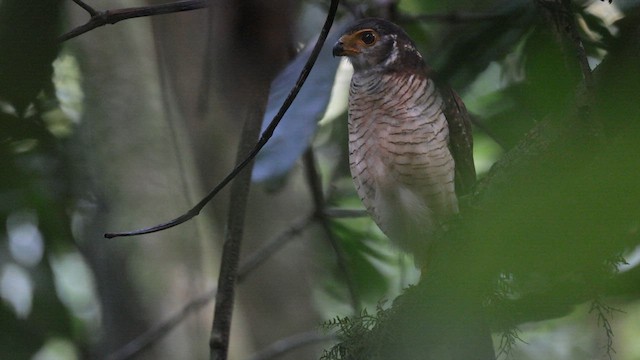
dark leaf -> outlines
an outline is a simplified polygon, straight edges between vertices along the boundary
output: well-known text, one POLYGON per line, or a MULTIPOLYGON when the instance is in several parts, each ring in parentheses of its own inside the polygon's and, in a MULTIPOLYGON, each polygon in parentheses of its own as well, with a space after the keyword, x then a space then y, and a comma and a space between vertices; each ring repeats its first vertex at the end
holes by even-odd
POLYGON ((52 69, 51 65, 57 54, 59 46, 57 39, 61 12, 61 2, 57 0, 2 0, 0 4, 0 99, 12 103, 20 114, 51 81, 52 69))
MULTIPOLYGON (((339 60, 333 58, 331 49, 348 23, 343 21, 334 25, 329 35, 315 65, 295 100, 283 118, 268 143, 257 156, 253 171, 253 180, 259 182, 281 177, 285 175, 293 166, 310 144, 317 128, 317 123, 323 116, 329 101, 339 60)), ((307 46, 273 81, 263 122, 263 130, 268 126, 296 81, 311 51, 311 47, 307 46)))

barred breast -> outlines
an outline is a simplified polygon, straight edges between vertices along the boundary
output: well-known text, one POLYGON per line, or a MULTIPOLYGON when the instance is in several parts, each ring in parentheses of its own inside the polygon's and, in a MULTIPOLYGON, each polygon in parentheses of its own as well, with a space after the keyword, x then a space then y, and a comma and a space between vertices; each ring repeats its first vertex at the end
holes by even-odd
POLYGON ((349 153, 351 171, 357 191, 363 203, 382 231, 402 248, 413 253, 422 253, 428 245, 429 237, 445 218, 458 211, 454 182, 454 161, 448 146, 449 129, 443 111, 443 101, 433 81, 416 74, 408 74, 401 76, 354 74, 351 83, 349 101, 349 153))

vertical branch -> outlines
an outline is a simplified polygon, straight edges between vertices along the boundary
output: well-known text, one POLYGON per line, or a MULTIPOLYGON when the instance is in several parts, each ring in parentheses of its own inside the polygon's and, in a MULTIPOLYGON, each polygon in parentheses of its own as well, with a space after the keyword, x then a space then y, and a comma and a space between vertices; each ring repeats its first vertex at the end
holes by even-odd
MULTIPOLYGON (((238 268, 246 209, 251 180, 251 170, 253 166, 253 161, 245 167, 246 171, 237 175, 231 187, 231 196, 225 233, 219 277, 214 316, 210 340, 210 358, 220 360, 227 358, 231 322, 232 318, 236 282, 238 275, 238 268)), ((237 161, 240 162, 253 147, 260 134, 261 124, 266 102, 266 98, 254 99, 249 108, 242 134, 237 155, 237 161)))
MULTIPOLYGON (((260 135, 261 126, 268 90, 269 73, 276 68, 269 62, 269 56, 275 53, 259 47, 263 42, 246 39, 247 33, 246 26, 254 26, 255 22, 247 22, 246 18, 235 17, 229 25, 237 32, 238 37, 229 43, 233 57, 229 56, 221 59, 221 65, 226 66, 242 64, 239 76, 221 75, 227 86, 234 88, 225 95, 235 99, 235 109, 244 107, 249 109, 242 135, 236 166, 224 181, 234 180, 231 190, 231 197, 221 263, 215 309, 210 340, 210 360, 227 360, 231 321, 232 320, 235 286, 238 276, 238 267, 246 206, 251 178, 252 160, 272 135, 273 131, 301 88, 316 60, 332 25, 339 1, 332 0, 330 9, 317 41, 294 87, 281 107, 279 112, 269 124, 266 130, 260 135), (255 57, 268 56, 260 68, 256 66, 255 57), (266 84, 262 84, 261 80, 267 80, 266 84), (267 85, 263 90, 261 85, 267 85), (244 31, 237 31, 244 27, 244 31)), ((248 6, 244 3, 240 6, 235 2, 228 0, 221 7, 248 6)), ((203 207, 218 191, 212 191, 206 198, 201 201, 203 207)), ((256 16, 259 11, 247 12, 256 16)), ((213 15, 213 5, 209 13, 213 15)), ((261 8, 257 5, 256 11, 261 8)))
POLYGON ((316 168, 314 154, 311 146, 305 153, 304 158, 306 173, 314 203, 315 213, 315 217, 319 222, 336 256, 336 260, 340 271, 344 276, 349 293, 352 308, 357 315, 360 312, 361 304, 354 281, 348 266, 346 257, 338 241, 330 228, 325 211, 326 207, 319 174, 316 168))

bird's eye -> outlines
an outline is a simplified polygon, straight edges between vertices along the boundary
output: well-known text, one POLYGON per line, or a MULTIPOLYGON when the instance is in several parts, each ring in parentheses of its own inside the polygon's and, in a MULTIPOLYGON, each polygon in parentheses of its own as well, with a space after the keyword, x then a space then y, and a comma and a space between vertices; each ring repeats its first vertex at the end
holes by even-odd
POLYGON ((360 38, 363 43, 367 45, 371 45, 376 41, 376 37, 374 33, 371 31, 366 31, 362 33, 361 32, 360 38))

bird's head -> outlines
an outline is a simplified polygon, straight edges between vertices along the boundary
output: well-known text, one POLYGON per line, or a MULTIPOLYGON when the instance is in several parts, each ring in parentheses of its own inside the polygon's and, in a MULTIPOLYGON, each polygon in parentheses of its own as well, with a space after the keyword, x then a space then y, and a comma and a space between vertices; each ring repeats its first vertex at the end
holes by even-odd
POLYGON ((398 26, 386 20, 375 18, 370 18, 359 21, 348 29, 339 39, 333 48, 333 56, 345 56, 349 58, 356 72, 379 71, 383 72, 394 71, 415 71, 424 69, 425 65, 422 57, 405 31, 398 26))

